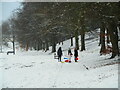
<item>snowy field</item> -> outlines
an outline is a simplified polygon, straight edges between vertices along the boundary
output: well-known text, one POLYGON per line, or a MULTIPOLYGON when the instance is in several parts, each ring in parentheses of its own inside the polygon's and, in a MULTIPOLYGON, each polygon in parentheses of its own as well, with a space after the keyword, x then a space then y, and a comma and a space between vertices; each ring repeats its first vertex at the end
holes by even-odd
MULTIPOLYGON (((88 50, 81 52, 79 50, 79 58, 78 62, 74 62, 73 56, 72 59, 72 63, 64 63, 58 62, 58 60, 54 58, 54 54, 49 52, 44 53, 43 51, 28 51, 28 52, 17 50, 15 55, 9 54, 11 55, 6 55, 6 53, 4 53, 0 54, 0 81, 3 81, 1 82, 0 83, 0 87, 7 88, 118 88, 118 67, 117 60, 118 62, 118 57, 114 58, 114 61, 113 59, 109 60, 110 55, 106 55, 100 56, 99 53, 100 48, 98 45, 98 41, 97 39, 94 39, 90 40, 86 40, 86 49, 88 50), (85 68, 88 67, 88 70, 85 68)), ((67 50, 69 47, 70 40, 66 40, 68 41, 65 41, 63 46, 58 44, 57 48, 57 50, 59 46, 61 46, 63 50, 63 54, 62 61, 64 61, 63 57, 67 57, 67 50)), ((72 51, 73 53, 73 48, 72 51)))

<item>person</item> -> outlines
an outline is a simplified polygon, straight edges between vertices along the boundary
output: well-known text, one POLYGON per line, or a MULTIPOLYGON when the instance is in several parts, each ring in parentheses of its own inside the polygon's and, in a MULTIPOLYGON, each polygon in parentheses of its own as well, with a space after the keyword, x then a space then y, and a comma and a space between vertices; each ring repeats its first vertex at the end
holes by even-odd
POLYGON ((72 55, 71 49, 69 47, 68 53, 69 59, 68 57, 69 63, 71 63, 71 59, 72 55))
POLYGON ((78 52, 76 47, 74 50, 74 52, 75 62, 77 62, 77 59, 76 59, 78 56, 78 52))
POLYGON ((58 63, 60 61, 61 63, 62 51, 61 47, 60 46, 57 52, 58 58, 58 63))

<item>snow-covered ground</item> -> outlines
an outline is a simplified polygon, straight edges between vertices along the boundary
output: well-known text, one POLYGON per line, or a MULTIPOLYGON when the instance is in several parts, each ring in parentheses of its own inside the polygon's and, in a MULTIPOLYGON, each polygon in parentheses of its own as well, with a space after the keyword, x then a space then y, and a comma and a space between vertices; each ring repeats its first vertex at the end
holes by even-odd
MULTIPOLYGON (((86 51, 80 52, 79 50, 79 58, 78 62, 74 62, 74 57, 72 57, 72 63, 65 63, 58 62, 58 60, 54 58, 54 54, 49 51, 45 53, 46 52, 38 51, 27 51, 29 52, 21 51, 16 51, 16 55, 6 55, 6 53, 1 53, 0 56, 0 83, 0 87, 7 88, 118 88, 118 64, 116 64, 118 57, 114 59, 109 60, 110 55, 100 56, 99 53, 100 48, 98 45, 98 39, 94 39, 90 40, 86 40, 86 51), (88 70, 85 68, 88 67, 88 70)), ((70 46, 70 40, 66 40, 63 45, 57 45, 57 50, 59 46, 61 46, 62 47, 63 53, 62 61, 64 61, 63 57, 67 57, 67 50, 70 46)), ((71 48, 75 48, 73 47, 75 46, 71 47, 71 48)), ((72 50, 73 53, 73 49, 72 50)))

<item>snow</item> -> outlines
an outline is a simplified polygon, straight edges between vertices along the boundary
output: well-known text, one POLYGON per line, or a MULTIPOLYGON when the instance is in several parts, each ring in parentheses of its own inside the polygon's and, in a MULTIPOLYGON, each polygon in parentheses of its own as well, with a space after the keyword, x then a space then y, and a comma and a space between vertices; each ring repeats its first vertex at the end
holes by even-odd
MULTIPOLYGON (((118 56, 114 59, 109 60, 110 55, 100 56, 99 53, 100 48, 98 45, 98 40, 97 38, 89 40, 86 40, 86 49, 88 50, 81 52, 79 50, 79 58, 78 62, 74 62, 74 57, 72 57, 72 62, 70 63, 65 63, 58 62, 58 60, 54 58, 54 53, 49 52, 51 51, 46 52, 40 51, 27 51, 29 52, 23 51, 19 51, 21 50, 16 51, 16 55, 6 55, 6 53, 1 53, 0 56, 3 58, 0 58, 0 83, 0 87, 7 88, 118 88, 118 64, 113 64, 111 63, 117 62, 118 56), (111 65, 106 65, 106 64, 110 64, 111 65), (88 70, 85 68, 88 67, 88 70)), ((64 61, 63 57, 67 57, 67 51, 70 46, 70 40, 66 40, 63 45, 58 45, 57 44, 57 49, 61 46, 63 51, 63 54, 62 61, 64 61)), ((72 54, 74 46, 70 48, 72 48, 72 54)), ((85 37, 88 38, 88 36, 85 37)))

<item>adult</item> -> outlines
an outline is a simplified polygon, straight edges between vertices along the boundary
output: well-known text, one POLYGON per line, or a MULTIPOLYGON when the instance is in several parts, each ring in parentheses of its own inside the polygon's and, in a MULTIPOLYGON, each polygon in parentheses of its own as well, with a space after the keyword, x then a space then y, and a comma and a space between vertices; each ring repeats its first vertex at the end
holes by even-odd
POLYGON ((74 51, 74 55, 75 59, 74 57, 75 61, 76 62, 77 62, 78 54, 77 48, 75 48, 74 51))
POLYGON ((61 63, 62 51, 61 47, 60 46, 57 52, 58 58, 58 63, 60 61, 61 63))

